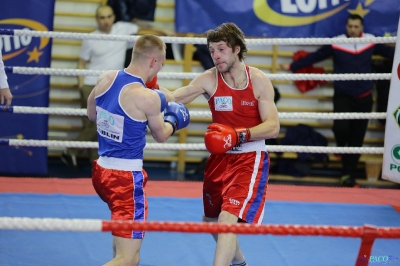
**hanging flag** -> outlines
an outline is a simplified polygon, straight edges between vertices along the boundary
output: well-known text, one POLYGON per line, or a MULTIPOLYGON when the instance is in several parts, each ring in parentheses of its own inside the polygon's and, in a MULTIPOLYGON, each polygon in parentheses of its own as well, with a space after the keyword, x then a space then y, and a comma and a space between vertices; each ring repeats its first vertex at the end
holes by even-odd
MULTIPOLYGON (((395 57, 393 63, 389 97, 387 111, 384 147, 384 154, 382 174, 382 179, 389 180, 400 184, 400 26, 397 34, 397 40, 395 53, 395 57)), ((400 19, 398 24, 400 25, 400 19)))
MULTIPOLYGON (((44 31, 52 31, 54 16, 54 0, 1 0, 0 29, 10 29, 44 31)), ((30 67, 50 67, 51 57, 51 39, 39 37, 2 35, 0 39, 0 47, 2 51, 4 66, 9 67, 17 66, 30 67)), ((1 157, 0 162, 0 174, 38 176, 47 175, 47 148, 0 146, 1 157)), ((46 75, 26 75, 7 73, 8 81, 13 98, 12 106, 26 106, 49 107, 49 89, 50 77, 46 75)), ((48 130, 48 115, 16 114, 0 112, 0 138, 5 139, 17 138, 47 140, 48 130)))

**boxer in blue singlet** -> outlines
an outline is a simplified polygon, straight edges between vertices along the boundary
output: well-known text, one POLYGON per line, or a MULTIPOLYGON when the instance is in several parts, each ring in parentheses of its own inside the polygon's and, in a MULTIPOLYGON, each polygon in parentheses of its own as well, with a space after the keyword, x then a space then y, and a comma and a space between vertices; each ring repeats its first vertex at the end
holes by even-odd
MULTIPOLYGON (((187 126, 189 122, 189 113, 185 105, 172 102, 168 103, 163 93, 157 90, 151 90, 145 87, 145 83, 153 79, 161 68, 166 56, 166 45, 159 37, 152 35, 143 35, 135 43, 130 64, 126 69, 107 71, 100 76, 88 99, 88 116, 90 120, 96 121, 99 144, 99 157, 93 164, 92 183, 100 198, 107 203, 113 220, 145 221, 147 217, 147 203, 144 189, 148 176, 143 168, 143 151, 146 144, 147 127, 149 127, 153 138, 158 142, 165 142, 175 131, 187 126)), ((113 240, 114 258, 104 265, 139 265, 139 254, 144 232, 127 230, 112 230, 113 240)))

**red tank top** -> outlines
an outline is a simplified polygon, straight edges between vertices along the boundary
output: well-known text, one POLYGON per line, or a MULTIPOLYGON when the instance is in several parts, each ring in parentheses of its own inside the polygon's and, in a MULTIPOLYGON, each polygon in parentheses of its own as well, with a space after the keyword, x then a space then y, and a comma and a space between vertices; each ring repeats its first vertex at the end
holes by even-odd
POLYGON ((215 92, 208 101, 212 115, 212 122, 227 125, 234 127, 245 127, 247 128, 256 126, 262 122, 258 108, 258 100, 255 98, 250 77, 249 67, 246 65, 247 85, 244 89, 236 89, 229 86, 224 80, 221 73, 217 72, 217 88, 215 92))

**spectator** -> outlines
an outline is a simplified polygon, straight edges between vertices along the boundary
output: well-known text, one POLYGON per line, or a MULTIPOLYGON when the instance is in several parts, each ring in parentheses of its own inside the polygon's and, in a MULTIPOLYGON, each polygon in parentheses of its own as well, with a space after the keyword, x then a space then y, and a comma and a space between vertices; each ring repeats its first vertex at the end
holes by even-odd
POLYGON ((2 58, 2 53, 0 48, 0 103, 1 105, 5 104, 4 109, 6 109, 10 106, 12 101, 12 97, 13 97, 10 91, 9 86, 7 81, 7 77, 4 70, 4 64, 2 58))
MULTIPOLYGON (((376 53, 382 56, 390 58, 394 57, 394 48, 382 44, 364 43, 357 43, 355 44, 339 44, 325 45, 316 51, 290 64, 282 64, 281 68, 294 72, 301 68, 308 66, 332 56, 333 62, 334 73, 372 73, 372 54, 376 53)), ((367 80, 352 80, 348 81, 334 81, 334 87, 333 106, 334 112, 364 112, 368 113, 372 111, 373 100, 371 94, 374 82, 367 80)), ((369 120, 356 120, 334 120, 333 127, 333 131, 336 141, 337 147, 362 147, 369 120)), ((356 169, 360 158, 360 154, 341 154, 342 170, 340 184, 346 187, 353 187, 358 186, 355 180, 356 169)), ((353 14, 347 18, 346 30, 346 34, 339 35, 338 38, 364 38, 373 37, 373 35, 363 32, 363 17, 353 14)))
MULTIPOLYGON (((115 22, 121 21, 130 22, 137 24, 139 28, 138 34, 153 34, 159 36, 171 36, 176 35, 174 31, 164 28, 157 27, 153 25, 154 17, 156 6, 156 0, 108 0, 107 4, 112 8, 115 15, 115 22)), ((130 56, 132 53, 132 47, 126 50, 124 66, 127 67, 130 63, 130 56)), ((174 59, 174 54, 172 50, 172 45, 167 42, 167 59, 174 59)))
MULTIPOLYGON (((131 47, 131 43, 126 41, 100 40, 83 40, 78 63, 78 69, 85 69, 88 63, 90 63, 88 69, 93 70, 99 70, 122 69, 124 66, 126 50, 131 47)), ((128 22, 117 22, 114 24, 115 17, 112 7, 105 5, 100 5, 96 11, 96 21, 99 28, 91 33, 96 34, 125 35, 137 34, 139 28, 136 24, 128 22)), ((86 109, 88 96, 96 83, 97 76, 81 76, 77 78, 81 96, 81 107, 86 109)), ((83 117, 83 128, 76 140, 77 141, 97 141, 97 133, 96 124, 83 117)), ((84 149, 67 149, 61 156, 62 161, 72 168, 77 168, 77 162, 76 157, 84 152, 84 149)), ((89 149, 89 158, 92 163, 97 157, 97 149, 89 149)))
POLYGON ((156 0, 107 0, 107 4, 112 7, 116 15, 116 21, 131 21, 135 19, 140 19, 150 21, 154 21, 154 17, 156 5, 156 0))

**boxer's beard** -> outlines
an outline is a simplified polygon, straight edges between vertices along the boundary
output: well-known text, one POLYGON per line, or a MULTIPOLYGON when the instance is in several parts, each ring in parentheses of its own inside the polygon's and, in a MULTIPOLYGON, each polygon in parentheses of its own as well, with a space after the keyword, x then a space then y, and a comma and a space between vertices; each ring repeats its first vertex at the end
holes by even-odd
POLYGON ((226 73, 230 72, 233 66, 236 61, 236 57, 233 61, 226 63, 227 65, 225 69, 220 70, 221 73, 226 73))

